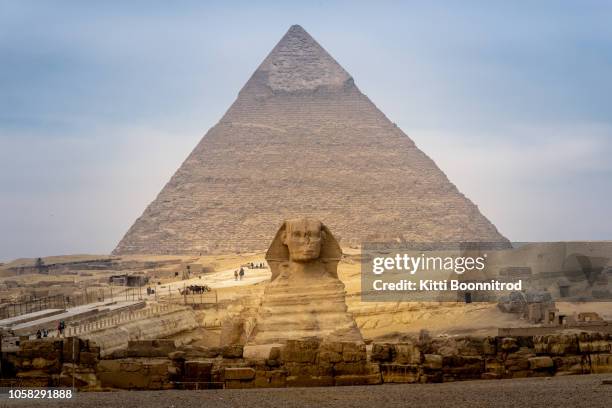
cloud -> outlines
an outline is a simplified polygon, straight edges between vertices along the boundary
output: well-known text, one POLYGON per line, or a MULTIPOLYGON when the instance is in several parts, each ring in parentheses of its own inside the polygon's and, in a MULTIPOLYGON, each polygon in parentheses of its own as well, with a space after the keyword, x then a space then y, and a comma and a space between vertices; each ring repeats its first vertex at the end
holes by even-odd
POLYGON ((88 3, 69 1, 49 3, 21 1, 0 3, 0 238, 0 259, 77 252, 108 252, 175 171, 208 128, 220 119, 252 72, 291 24, 300 23, 353 75, 358 86, 431 157, 509 238, 517 240, 606 239, 612 234, 609 212, 611 133, 612 71, 612 6, 599 2, 560 5, 549 0, 530 4, 487 2, 418 4, 389 2, 264 3, 184 2, 179 5, 162 2, 112 2, 88 3))
POLYGON ((609 239, 612 225, 606 215, 608 204, 612 198, 612 192, 609 187, 612 176, 612 163, 607 158, 612 155, 612 125, 597 123, 577 123, 572 125, 544 124, 511 126, 485 131, 467 133, 449 129, 415 129, 410 133, 417 145, 429 155, 466 196, 476 203, 486 216, 511 240, 520 241, 591 240, 609 239))
POLYGON ((87 137, 61 137, 50 139, 13 134, 11 138, 0 137, 0 161, 3 167, 12 171, 2 173, 0 180, 0 259, 79 253, 109 253, 132 223, 157 194, 193 148, 201 136, 200 132, 184 133, 170 129, 146 126, 105 127, 91 132, 87 137), (28 139, 27 154, 23 151, 25 147, 24 139, 28 139), (107 142, 109 135, 113 136, 111 144, 107 142))

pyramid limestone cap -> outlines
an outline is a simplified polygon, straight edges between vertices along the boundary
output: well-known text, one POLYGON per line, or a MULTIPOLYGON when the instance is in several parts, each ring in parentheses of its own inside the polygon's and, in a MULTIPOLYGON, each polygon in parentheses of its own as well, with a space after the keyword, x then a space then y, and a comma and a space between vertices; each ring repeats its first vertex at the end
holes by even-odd
POLYGON ((293 25, 282 38, 258 68, 249 82, 257 81, 259 84, 263 84, 275 91, 293 92, 298 91, 311 91, 320 87, 335 88, 341 88, 347 81, 352 80, 351 76, 299 25, 293 25))

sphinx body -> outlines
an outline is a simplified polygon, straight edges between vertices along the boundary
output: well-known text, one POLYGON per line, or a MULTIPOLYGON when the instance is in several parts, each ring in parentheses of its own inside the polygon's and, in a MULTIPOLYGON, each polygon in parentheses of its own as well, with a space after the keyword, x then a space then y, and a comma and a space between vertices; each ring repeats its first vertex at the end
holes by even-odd
POLYGON ((256 325, 249 339, 250 344, 267 344, 280 343, 294 339, 316 339, 332 341, 362 341, 361 335, 351 314, 347 312, 344 284, 337 277, 337 265, 342 255, 341 249, 329 230, 320 221, 306 218, 285 221, 278 232, 267 253, 266 258, 272 272, 271 282, 266 287, 258 315, 256 325))

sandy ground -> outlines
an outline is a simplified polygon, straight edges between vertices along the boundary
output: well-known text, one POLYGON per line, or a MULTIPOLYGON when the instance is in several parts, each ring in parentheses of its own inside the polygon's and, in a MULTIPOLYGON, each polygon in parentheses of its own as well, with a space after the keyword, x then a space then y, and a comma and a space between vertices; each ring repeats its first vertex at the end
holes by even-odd
MULTIPOLYGON (((483 336, 497 335, 498 327, 519 327, 528 326, 527 322, 519 319, 514 315, 500 312, 495 303, 475 303, 470 305, 451 303, 425 302, 361 302, 361 265, 355 257, 349 256, 339 264, 339 276, 345 284, 347 293, 347 303, 365 337, 372 339, 384 339, 388 341, 404 336, 418 334, 422 329, 426 329, 433 335, 462 335, 467 334, 483 336)), ((188 301, 203 302, 225 301, 247 297, 258 298, 270 276, 269 269, 247 269, 243 280, 235 281, 233 274, 235 269, 248 262, 263 262, 264 253, 214 255, 188 258, 191 263, 196 261, 205 265, 214 265, 216 272, 206 273, 184 281, 173 276, 165 279, 156 278, 151 286, 156 288, 156 294, 147 296, 144 288, 139 290, 114 287, 113 294, 117 302, 141 298, 147 300, 171 300, 180 303, 184 300, 179 290, 190 285, 208 285, 215 291, 202 295, 194 295, 196 299, 187 299, 188 301), (154 285, 160 280, 162 285, 154 285)), ((570 315, 575 312, 594 311, 598 313, 605 319, 612 319, 612 302, 593 302, 582 304, 558 302, 557 306, 561 313, 570 315)), ((15 278, 31 281, 48 279, 52 280, 66 278, 62 276, 38 275, 23 275, 15 278)), ((128 256, 129 260, 162 260, 168 258, 176 259, 181 257, 128 256)), ((71 280, 78 279, 74 276, 68 276, 71 280)))
POLYGON ((166 407, 181 408, 204 407, 232 407, 243 408, 274 407, 328 407, 332 408, 351 407, 468 407, 472 408, 481 407, 587 407, 591 408, 608 407, 612 404, 612 385, 603 384, 603 380, 612 380, 612 375, 595 375, 503 380, 472 381, 437 384, 390 384, 374 386, 297 388, 240 390, 168 391, 126 391, 95 393, 80 393, 73 400, 59 401, 19 400, 0 400, 0 408, 16 406, 25 407, 144 407, 151 408, 166 407))

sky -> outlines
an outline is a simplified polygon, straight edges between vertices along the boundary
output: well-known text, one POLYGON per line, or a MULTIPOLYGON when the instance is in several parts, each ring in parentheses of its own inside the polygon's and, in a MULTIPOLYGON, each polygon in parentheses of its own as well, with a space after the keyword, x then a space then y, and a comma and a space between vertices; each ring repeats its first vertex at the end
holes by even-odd
POLYGON ((358 87, 429 156, 511 241, 612 240, 612 2, 576 1, 298 2, 107 1, 103 2, 0 0, 0 262, 16 258, 83 253, 109 253, 211 126, 221 118, 251 74, 292 24, 301 24, 353 77, 358 87))

